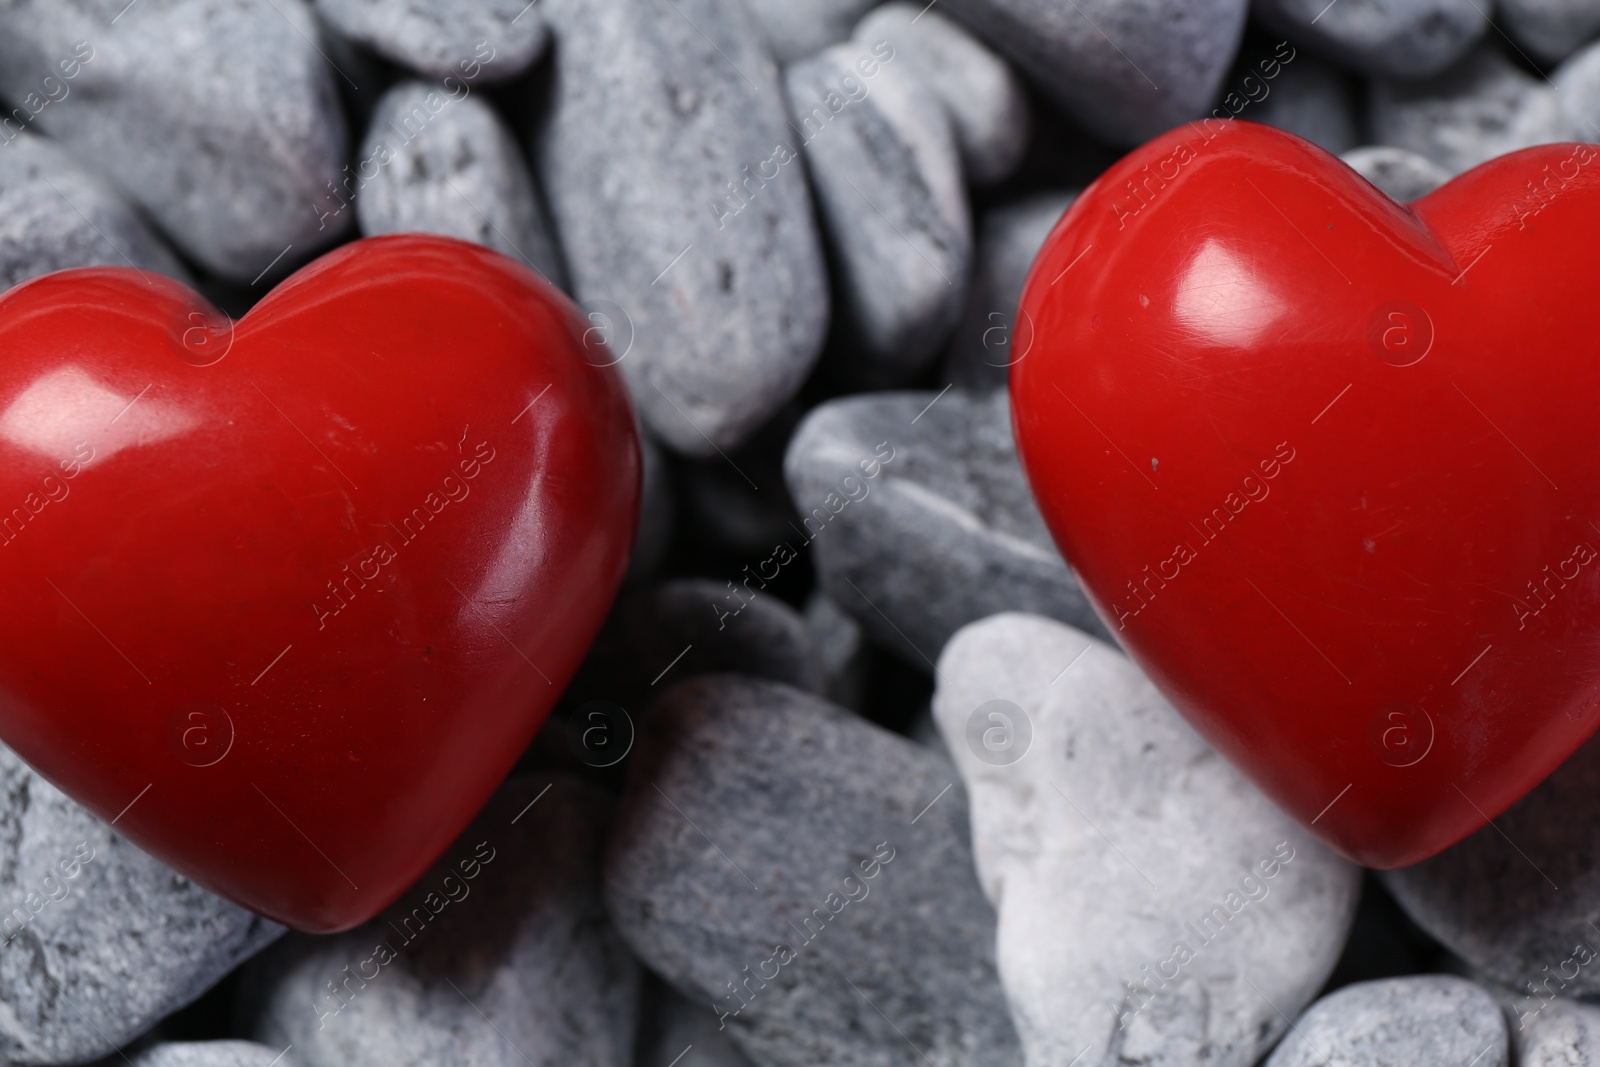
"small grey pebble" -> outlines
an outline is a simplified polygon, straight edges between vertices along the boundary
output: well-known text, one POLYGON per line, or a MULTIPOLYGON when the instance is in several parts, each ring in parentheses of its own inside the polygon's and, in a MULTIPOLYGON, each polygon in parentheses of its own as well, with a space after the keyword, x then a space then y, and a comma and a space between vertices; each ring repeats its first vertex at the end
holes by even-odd
POLYGON ((1076 0, 1068 5, 1056 0, 944 0, 940 8, 987 41, 1089 131, 1117 145, 1134 145, 1204 113, 1219 89, 1238 50, 1246 20, 1248 0, 1076 0))
POLYGON ((1322 998, 1306 1011, 1270 1058, 1265 1067, 1389 1067, 1402 1064, 1413 1067, 1507 1067, 1508 1041, 1506 1021, 1494 999, 1479 985, 1450 975, 1426 975, 1366 982, 1348 986, 1322 998))
POLYGON ((240 992, 246 1027, 258 1041, 281 1048, 289 1044, 308 1067, 524 1067, 528 1063, 575 1063, 591 1067, 626 1067, 630 1064, 640 969, 609 926, 600 903, 597 858, 610 801, 600 788, 564 774, 516 774, 503 784, 470 827, 398 901, 372 922, 332 937, 293 936, 251 965, 240 992))
POLYGON ((524 263, 558 286, 565 284, 560 262, 520 147, 493 108, 478 95, 444 90, 418 81, 396 83, 378 102, 361 150, 361 184, 356 196, 357 215, 363 236, 413 231, 440 234, 478 243, 524 263))
POLYGON ((690 455, 712 456, 737 446, 797 392, 818 357, 828 326, 828 284, 803 165, 792 142, 778 72, 742 0, 540 0, 554 37, 549 93, 536 133, 535 161, 580 308, 607 310, 624 323, 631 345, 619 359, 643 422, 665 446, 690 455))
POLYGON ((793 0, 745 0, 761 30, 764 38, 774 57, 781 63, 786 64, 814 53, 830 45, 845 41, 858 21, 874 6, 876 0, 809 0, 801 4, 793 0))
POLYGON ((526 0, 315 0, 317 12, 339 33, 416 72, 436 79, 469 76, 478 81, 502 81, 519 75, 537 59, 547 43, 548 32, 537 5, 526 0))
POLYGON ((707 1005, 691 1001, 662 981, 654 981, 650 991, 652 1000, 642 1027, 636 1067, 671 1067, 683 1061, 686 1067, 753 1067, 752 1063, 731 1039, 725 1027, 719 1026, 717 1014, 707 1005), (692 1061, 684 1054, 693 1049, 692 1061))
POLYGON ((955 132, 939 98, 923 86, 893 43, 855 41, 832 47, 787 69, 785 76, 793 133, 801 141, 822 221, 839 271, 838 288, 860 352, 880 382, 904 381, 926 365, 959 316, 971 263, 971 223, 955 132))
POLYGON ((339 238, 351 214, 338 212, 347 133, 334 82, 340 76, 317 49, 317 24, 306 0, 168 0, 131 6, 111 0, 15 0, 0 7, 0 95, 9 101, 45 100, 33 122, 140 205, 174 243, 202 265, 231 281, 250 283, 271 266, 281 273, 339 238), (65 77, 66 63, 76 64, 76 77, 65 77))
POLYGON ((51 271, 84 266, 130 266, 159 273, 193 284, 189 274, 167 247, 117 191, 51 141, 25 131, 0 147, 0 290, 51 271))
POLYGON ((982 391, 1006 388, 1012 362, 1025 357, 1033 339, 1032 323, 1018 323, 1017 314, 1021 296, 1032 263, 1055 224, 1076 198, 1076 189, 1035 193, 1024 199, 990 209, 979 219, 974 271, 964 312, 944 356, 942 378, 965 390, 982 391))
POLYGON ((863 710, 868 659, 868 648, 865 636, 858 622, 819 589, 815 589, 806 602, 803 614, 821 665, 824 680, 821 692, 834 703, 859 711, 863 710))
POLYGON ((31 770, 8 749, 0 748, 0 937, 0 1005, 0 1061, 17 1067, 81 1062, 113 1052, 169 1014, 195 1000, 234 967, 279 937, 284 929, 210 893, 134 846, 31 770))
POLYGON ((1406 149, 1388 146, 1374 145, 1354 149, 1343 154, 1341 159, 1394 200, 1404 203, 1420 199, 1447 182, 1452 176, 1436 163, 1424 156, 1406 149))
POLYGON ((1334 154, 1350 151, 1360 143, 1359 125, 1354 86, 1349 76, 1337 67, 1301 49, 1292 62, 1282 64, 1277 78, 1267 83, 1268 93, 1246 117, 1295 134, 1334 154))
POLYGON ((954 389, 946 393, 877 393, 829 401, 813 409, 793 436, 785 463, 786 480, 813 550, 820 586, 880 644, 927 671, 950 635, 967 623, 1002 610, 1031 610, 1104 633, 1078 582, 1055 547, 1037 509, 1016 455, 1005 391, 977 397, 954 389))
POLYGON ((1418 80, 1436 75, 1461 58, 1489 29, 1493 0, 1334 0, 1253 0, 1253 11, 1265 26, 1297 43, 1315 48, 1344 65, 1367 74, 1405 80, 1418 80))
POLYGON ((277 1049, 244 1040, 216 1040, 206 1041, 161 1043, 134 1055, 129 1062, 130 1067, 301 1067, 303 1061, 291 1050, 277 1049))
POLYGON ((1509 34, 1538 60, 1561 61, 1600 34, 1600 5, 1591 0, 1498 0, 1499 19, 1509 34))
POLYGON ((1562 998, 1526 998, 1532 1003, 1518 1002, 1507 1014, 1514 1063, 1521 1067, 1600 1067, 1600 1007, 1562 998))
POLYGON ((938 97, 951 121, 961 153, 966 179, 974 186, 988 186, 1009 176, 1019 163, 1026 148, 1030 129, 1030 111, 1025 89, 1008 65, 957 23, 922 5, 896 0, 876 8, 855 28, 854 41, 868 48, 882 40, 894 47, 898 61, 905 63, 931 93, 938 97))
POLYGON ((707 675, 670 689, 647 715, 607 849, 604 890, 612 919, 640 957, 716 1020, 752 1061, 765 1067, 992 1067, 1021 1067, 1021 1055, 994 969, 995 919, 978 889, 966 840, 966 801, 948 763, 914 743, 791 686, 731 675, 707 675))

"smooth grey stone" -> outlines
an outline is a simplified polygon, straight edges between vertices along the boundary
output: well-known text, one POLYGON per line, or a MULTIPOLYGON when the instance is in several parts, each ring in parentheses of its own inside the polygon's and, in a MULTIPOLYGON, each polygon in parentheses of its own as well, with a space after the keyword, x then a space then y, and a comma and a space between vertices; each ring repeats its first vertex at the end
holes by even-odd
POLYGON ((1361 871, 1329 851, 1276 807, 1199 736, 1133 664, 1108 645, 1055 620, 1009 612, 963 627, 940 655, 933 714, 971 798, 973 848, 980 881, 999 914, 998 964, 1030 1065, 1071 1063, 1251 1067, 1322 985, 1339 958, 1355 910, 1361 871))
POLYGON ((1406 149, 1388 146, 1374 145, 1355 149, 1340 155, 1343 161, 1393 199, 1402 203, 1419 199, 1435 190, 1449 180, 1452 175, 1426 157, 1406 149))
POLYGON ((994 969, 995 921, 972 874, 964 798, 948 764, 912 742, 793 687, 729 674, 692 679, 668 691, 646 717, 607 850, 604 893, 614 922, 639 956, 696 1004, 715 1005, 718 1021, 749 1058, 762 1067, 936 1067, 1021 1065, 1021 1055, 994 969))
POLYGON ((828 326, 828 283, 803 168, 796 155, 776 69, 742 0, 678 0, 666 5, 640 0, 540 0, 554 36, 553 73, 534 156, 580 307, 611 307, 628 322, 632 350, 619 359, 643 421, 662 443, 679 452, 708 457, 739 444, 797 392, 820 351, 828 326))
POLYGON ((341 35, 366 45, 388 59, 434 79, 469 77, 483 82, 502 81, 522 73, 540 56, 549 35, 537 4, 524 0, 314 0, 317 12, 341 35))
POLYGON ((1301 49, 1291 62, 1280 63, 1277 77, 1264 83, 1267 93, 1246 117, 1297 135, 1334 154, 1344 153, 1361 144, 1354 86, 1348 74, 1301 49))
POLYGON ((1239 47, 1246 20, 1248 0, 1076 0, 1068 5, 1055 0, 943 0, 941 11, 961 21, 1013 63, 1087 130, 1117 145, 1132 146, 1205 113, 1217 93, 1239 47))
POLYGON ((868 660, 868 644, 859 623, 820 590, 813 590, 805 605, 803 615, 822 668, 823 683, 821 691, 828 699, 842 706, 859 711, 863 710, 868 660))
POLYGON ((1488 825, 1435 856, 1411 867, 1383 873, 1383 881, 1401 906, 1421 928, 1490 979, 1524 995, 1536 986, 1550 995, 1589 998, 1600 994, 1600 913, 1600 755, 1600 735, 1590 739, 1549 776, 1488 825))
POLYGON ((508 778, 473 823, 430 871, 378 918, 350 932, 330 937, 294 936, 252 965, 241 992, 241 1005, 257 1014, 247 1027, 256 1039, 279 1048, 289 1044, 308 1067, 524 1067, 529 1063, 576 1064, 585 1067, 630 1067, 640 971, 606 920, 599 895, 598 854, 610 801, 600 788, 566 774, 528 773, 508 778))
POLYGON ((670 547, 677 515, 671 475, 662 449, 649 434, 641 432, 640 437, 642 464, 641 498, 634 544, 626 577, 629 583, 637 582, 655 571, 670 547))
POLYGON ((1402 1064, 1414 1067, 1506 1067, 1508 1061, 1507 1023, 1491 994, 1474 983, 1449 975, 1427 975, 1357 983, 1322 998, 1300 1017, 1292 1031, 1268 1060, 1265 1067, 1388 1067, 1402 1064))
POLYGON ((1566 999, 1542 999, 1531 997, 1511 1009, 1507 1014, 1513 1061, 1519 1067, 1600 1067, 1600 1007, 1566 999))
POLYGON ((828 401, 811 412, 792 438, 785 463, 786 480, 814 554, 820 587, 876 641, 921 669, 930 669, 948 637, 964 624, 1004 610, 1030 610, 1104 632, 1077 581, 1055 547, 1034 502, 1016 455, 1005 391, 978 397, 954 389, 941 396, 931 392, 877 393, 828 401))
POLYGON ((1560 136, 1551 139, 1595 143, 1600 142, 1600 42, 1589 44, 1566 60, 1551 76, 1559 112, 1560 136))
POLYGON ((1489 29, 1494 0, 1334 0, 1253 0, 1253 12, 1267 28, 1307 47, 1315 48, 1338 62, 1370 75, 1408 80, 1430 78, 1459 60, 1489 29))
POLYGON ((1006 388, 1012 363, 1025 357, 1033 336, 1032 324, 1017 319, 1021 296, 1031 265, 1057 221, 1077 197, 1076 189, 1036 193, 1025 199, 991 209, 979 219, 974 272, 962 318, 953 334, 944 358, 942 377, 962 389, 981 391, 1006 388))
POLYGON ((172 1012, 194 1001, 229 971, 282 934, 283 928, 216 896, 143 852, 36 774, 14 754, 0 746, 0 909, 0 1061, 12 1066, 78 1063, 112 1052, 172 1012))
POLYGON ((786 69, 785 80, 794 136, 801 142, 819 210, 839 274, 838 287, 851 328, 851 338, 877 379, 893 382, 914 375, 931 358, 959 316, 971 263, 971 223, 954 129, 938 97, 925 89, 892 44, 864 46, 855 42, 832 47, 786 69))
POLYGON ((373 178, 362 182, 356 198, 357 216, 363 236, 415 231, 451 236, 489 247, 534 269, 557 286, 565 285, 560 262, 519 145, 492 107, 476 94, 450 92, 419 81, 398 82, 379 100, 361 150, 362 170, 373 169, 373 178))
POLYGON ((780 63, 787 64, 848 39, 854 26, 874 5, 877 0, 807 0, 803 4, 791 0, 745 0, 772 54, 780 63))
POLYGON ((91 266, 120 266, 152 271, 192 283, 187 271, 122 196, 94 173, 82 167, 60 147, 38 135, 25 132, 0 145, 0 290, 37 276, 61 269, 91 266))
POLYGON ((192 1041, 161 1043, 133 1056, 129 1062, 132 1067, 302 1067, 302 1060, 290 1050, 276 1049, 252 1042, 239 1040, 192 1041))
POLYGON ((894 0, 875 9, 857 26, 853 36, 856 43, 869 49, 882 40, 892 45, 896 56, 943 105, 951 122, 961 154, 965 177, 974 186, 991 185, 1009 176, 1020 162, 1027 145, 1031 125, 1030 110, 1024 87, 1009 66, 957 23, 922 5, 894 0))
POLYGON ((231 281, 251 282, 271 265, 280 274, 340 237, 352 213, 342 210, 346 133, 335 85, 340 76, 317 50, 318 29, 306 0, 150 0, 131 6, 124 0, 14 0, 0 8, 0 96, 12 102, 49 91, 43 80, 73 58, 78 41, 92 53, 72 79, 56 78, 67 94, 41 108, 33 122, 133 199, 181 249, 200 264, 231 281))
POLYGON ((1559 62, 1593 39, 1600 31, 1600 5, 1591 0, 1498 0, 1499 18, 1509 35, 1537 59, 1559 62))
POLYGON ((650 1007, 642 1030, 636 1067, 752 1067, 751 1062, 731 1039, 725 1027, 719 1027, 718 1013, 711 1006, 691 1001, 663 982, 654 982, 650 1007))

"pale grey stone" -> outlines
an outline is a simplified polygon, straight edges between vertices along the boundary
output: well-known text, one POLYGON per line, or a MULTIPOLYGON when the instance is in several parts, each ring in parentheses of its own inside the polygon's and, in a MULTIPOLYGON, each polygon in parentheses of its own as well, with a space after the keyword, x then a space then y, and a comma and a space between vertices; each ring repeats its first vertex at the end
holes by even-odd
POLYGON ((1032 610, 1104 632, 1083 592, 1049 536, 1017 459, 1005 391, 977 397, 953 389, 947 393, 877 393, 829 401, 813 410, 795 433, 786 458, 786 480, 811 546, 821 588, 878 643, 926 671, 950 635, 967 623, 1003 610, 1032 610))
POLYGON ((979 219, 974 271, 962 319, 954 332, 944 358, 943 378, 961 388, 976 391, 1006 388, 1012 363, 1025 357, 1033 339, 1033 324, 1017 319, 1022 290, 1034 260, 1052 229, 1077 196, 1075 189, 1035 193, 1025 199, 991 209, 979 219))
POLYGON ((600 902, 597 859, 610 801, 600 788, 567 775, 534 772, 511 777, 439 862, 375 921, 333 937, 294 936, 251 965, 241 994, 253 1037, 278 1049, 290 1044, 307 1067, 525 1067, 528 1063, 573 1064, 579 1067, 629 1067, 638 997, 639 968, 610 927, 600 902))
POLYGON ((452 96, 438 87, 415 81, 397 83, 378 101, 361 150, 361 184, 356 197, 357 216, 363 236, 413 231, 440 234, 478 243, 524 263, 558 286, 565 285, 560 262, 520 147, 493 108, 478 95, 462 91, 452 96))
POLYGON ((0 1062, 16 1065, 79 1063, 114 1051, 170 1013, 192 1002, 234 967, 282 934, 284 929, 212 894, 143 852, 33 772, 9 750, 0 747, 0 914, 4 928, 0 959, 0 1062))
POLYGON ((1511 36, 1535 58, 1548 61, 1560 61, 1593 39, 1600 31, 1600 5, 1591 0, 1498 0, 1498 9, 1501 22, 1511 36))
POLYGON ((790 686, 731 675, 708 675, 682 683, 665 694, 645 719, 607 852, 604 890, 612 919, 640 957, 697 1005, 706 1005, 746 1055, 762 1067, 961 1067, 1021 1066, 1021 1055, 994 969, 994 918, 977 887, 965 835, 965 801, 948 763, 904 738, 790 686))
POLYGON ((1450 975, 1427 975, 1358 983, 1339 990, 1317 1001, 1299 1020, 1267 1062, 1265 1067, 1386 1067, 1403 1064, 1412 1067, 1506 1067, 1508 1061, 1507 1023, 1491 994, 1476 984, 1450 975))
POLYGON ((1295 134, 1334 154, 1346 152, 1360 144, 1354 85, 1347 73, 1301 49, 1290 63, 1280 63, 1277 77, 1264 83, 1268 93, 1245 117, 1295 134))
POLYGON ((1600 1067, 1600 1007, 1562 998, 1546 1000, 1530 997, 1509 1010, 1507 1016, 1514 1063, 1521 1067, 1600 1067))
POLYGON ((549 35, 537 5, 526 0, 315 0, 317 12, 343 36, 358 41, 394 62, 435 79, 471 75, 476 81, 500 81, 519 75, 538 58, 549 35))
POLYGON ((1069 5, 1053 0, 943 0, 941 10, 961 21, 1013 63, 1086 129, 1118 145, 1134 145, 1207 112, 1237 51, 1246 21, 1248 0, 1077 0, 1069 5))
POLYGON ((860 18, 874 6, 875 0, 808 0, 802 3, 795 0, 746 0, 772 53, 779 62, 786 64, 819 51, 827 46, 845 41, 860 18))
POLYGON ((1344 0, 1330 4, 1327 0, 1254 0, 1253 10, 1265 26, 1290 38, 1293 42, 1315 48, 1341 63, 1371 75, 1407 80, 1425 79, 1440 73, 1463 56, 1489 29, 1494 0, 1344 0))
POLYGON ((1403 203, 1419 199, 1435 190, 1449 180, 1451 175, 1436 163, 1424 156, 1406 149, 1380 145, 1362 147, 1343 153, 1341 159, 1394 200, 1403 203))
POLYGON ((0 289, 55 270, 89 266, 121 266, 157 272, 189 283, 190 276, 173 254, 118 192, 46 138, 25 132, 0 145, 0 289))
POLYGON ((190 1042, 171 1042, 155 1045, 133 1056, 129 1062, 132 1067, 302 1067, 302 1060, 290 1050, 278 1049, 240 1039, 190 1042))
POLYGON ((13 102, 48 93, 47 75, 60 99, 42 106, 33 122, 140 205, 167 236, 198 263, 232 281, 251 282, 274 262, 281 273, 338 238, 352 213, 340 211, 346 134, 334 82, 340 76, 317 50, 318 29, 306 0, 111 0, 14 0, 0 7, 0 95, 13 102), (76 63, 76 77, 65 79, 63 63, 76 63))
POLYGON ((960 314, 971 261, 971 225, 955 133, 940 100, 922 86, 895 46, 854 42, 828 49, 787 69, 785 78, 794 134, 802 143, 819 210, 839 274, 838 290, 869 380, 895 382, 915 374, 933 356, 960 314))
POLYGON ((643 420, 662 443, 680 452, 710 456, 738 445, 795 394, 812 367, 828 328, 828 285, 803 167, 796 154, 775 66, 741 0, 540 0, 554 37, 550 91, 538 132, 535 159, 578 301, 584 308, 613 306, 630 324, 632 349, 620 362, 643 420))
POLYGON ((954 21, 923 5, 896 0, 876 8, 859 24, 853 36, 857 44, 869 47, 885 40, 894 48, 897 61, 902 62, 943 105, 953 127, 968 182, 975 186, 990 185, 1009 176, 1023 157, 1030 130, 1030 111, 1025 89, 1008 65, 954 21))
POLYGON ((1079 1063, 1250 1067, 1287 1028, 1286 1020, 1311 1000, 1339 958, 1355 910, 1360 874, 1285 815, 1201 739, 1131 662, 1095 638, 1050 619, 1008 612, 965 627, 952 638, 939 659, 933 715, 972 799, 973 846, 980 881, 999 913, 998 964, 1030 1065, 1079 1063))

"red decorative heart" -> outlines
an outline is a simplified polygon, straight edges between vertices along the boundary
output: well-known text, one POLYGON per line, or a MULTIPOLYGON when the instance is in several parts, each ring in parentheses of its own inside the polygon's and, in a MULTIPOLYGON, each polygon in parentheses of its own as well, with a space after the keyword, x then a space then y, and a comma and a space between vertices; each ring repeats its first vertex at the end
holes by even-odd
POLYGON ((1590 421, 1600 386, 1600 336, 1590 320, 1600 263, 1600 149, 1561 144, 1514 153, 1476 169, 1408 207, 1391 201, 1332 156, 1293 136, 1254 124, 1210 122, 1176 130, 1139 149, 1090 186, 1059 223, 1034 265, 1020 309, 1035 338, 1011 378, 1019 452, 1050 528, 1114 634, 1199 731, 1283 807, 1349 858, 1380 869, 1414 863, 1457 841, 1517 799, 1566 758, 1600 723, 1600 462, 1590 421))
POLYGON ((466 825, 524 749, 586 651, 622 578, 633 534, 640 478, 635 419, 620 376, 579 311, 539 277, 490 251, 449 239, 410 235, 355 242, 300 270, 235 325, 178 282, 121 268, 69 270, 26 283, 0 296, 0 723, 0 737, 49 780, 185 875, 257 912, 307 931, 335 932, 370 918, 417 878, 466 825))

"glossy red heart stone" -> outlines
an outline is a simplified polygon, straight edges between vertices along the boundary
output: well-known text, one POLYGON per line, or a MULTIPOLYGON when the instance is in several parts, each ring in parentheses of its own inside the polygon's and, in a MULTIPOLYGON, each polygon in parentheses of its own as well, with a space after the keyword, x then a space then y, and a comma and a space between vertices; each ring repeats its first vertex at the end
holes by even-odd
POLYGON ((627 566, 641 478, 634 414, 620 375, 581 313, 541 278, 498 254, 452 239, 408 235, 356 241, 299 270, 234 325, 181 284, 126 268, 70 270, 34 280, 0 295, 0 694, 0 737, 45 777, 183 874, 255 911, 306 931, 335 932, 370 918, 422 873, 486 801, 541 724, 599 627, 627 566))
POLYGON ((1600 148, 1560 144, 1514 153, 1471 171, 1409 207, 1393 202, 1334 157, 1289 134, 1239 121, 1180 128, 1137 150, 1088 188, 1059 223, 1033 266, 1020 309, 1034 339, 1010 381, 1021 459, 1049 526, 1113 633, 1192 725, 1281 806, 1350 859, 1380 869, 1415 863, 1469 834, 1538 783, 1600 725, 1600 439, 1591 420, 1600 390, 1600 337, 1592 312, 1600 262, 1600 148))

